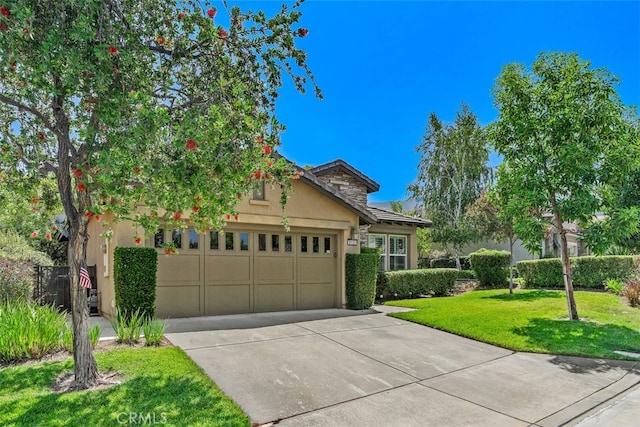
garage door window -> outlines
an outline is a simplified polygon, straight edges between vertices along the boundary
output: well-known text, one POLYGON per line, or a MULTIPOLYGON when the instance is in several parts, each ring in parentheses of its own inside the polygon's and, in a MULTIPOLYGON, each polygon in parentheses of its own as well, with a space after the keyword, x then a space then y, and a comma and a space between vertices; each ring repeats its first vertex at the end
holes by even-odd
POLYGON ((234 249, 234 233, 232 232, 225 232, 225 249, 229 251, 233 251, 234 249))
POLYGON ((172 241, 175 248, 180 249, 182 248, 182 230, 172 230, 172 241))
POLYGON ((280 236, 275 234, 271 236, 272 240, 272 251, 277 252, 279 251, 280 243, 280 236))
POLYGON ((307 251, 307 236, 301 236, 301 249, 300 247, 301 252, 306 253, 307 251))
POLYGON ((190 229, 188 234, 189 238, 189 249, 196 249, 196 251, 199 247, 199 235, 195 230, 191 229, 190 229))
POLYGON ((324 249, 327 254, 331 253, 331 238, 329 237, 325 237, 324 240, 324 249))
POLYGON ((219 233, 216 231, 211 231, 210 234, 210 249, 213 250, 218 250, 219 248, 219 233))
POLYGON ((261 251, 266 251, 266 234, 259 234, 258 237, 258 250, 261 251))
POLYGON ((157 248, 162 248, 165 240, 164 229, 158 229, 158 230, 154 236, 154 247, 157 248))
POLYGON ((248 251, 249 249, 249 233, 245 232, 241 232, 240 234, 239 232, 240 240, 240 250, 243 251, 248 251))
POLYGON ((290 236, 285 236, 285 252, 292 252, 292 237, 290 236))

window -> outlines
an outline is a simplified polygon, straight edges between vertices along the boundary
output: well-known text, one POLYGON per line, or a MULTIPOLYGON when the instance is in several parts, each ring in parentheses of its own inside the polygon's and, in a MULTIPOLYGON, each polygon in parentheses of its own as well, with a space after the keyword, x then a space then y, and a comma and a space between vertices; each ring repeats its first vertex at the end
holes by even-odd
POLYGON ((272 251, 277 252, 279 251, 279 241, 280 243, 279 237, 281 236, 273 234, 275 235, 270 236, 272 237, 272 251))
POLYGON ((261 180, 258 186, 258 187, 253 190, 253 195, 252 199, 255 200, 265 201, 265 181, 261 180))
POLYGON ((232 232, 225 232, 225 249, 228 250, 234 250, 234 233, 232 232))
POLYGON ((180 249, 182 248, 182 230, 172 230, 172 241, 175 248, 180 249))
POLYGON ((213 250, 218 250, 219 248, 219 233, 216 231, 211 231, 210 234, 210 249, 213 250))
POLYGON ((245 232, 241 232, 240 234, 239 232, 240 240, 240 250, 243 251, 248 251, 249 249, 249 233, 245 232))
POLYGON ((389 236, 389 270, 403 270, 407 269, 407 261, 406 240, 406 236, 389 236))
POLYGON ((327 254, 331 253, 331 238, 329 237, 325 237, 324 240, 324 249, 327 254))
POLYGON ((285 236, 285 252, 292 252, 292 237, 290 236, 285 236))
POLYGON ((266 234, 259 234, 258 237, 258 246, 259 246, 258 250, 261 251, 266 251, 266 234))
POLYGON ((199 247, 199 235, 196 231, 191 229, 188 234, 189 238, 189 249, 198 249, 199 247))
POLYGON ((307 236, 301 236, 301 246, 300 251, 306 253, 307 251, 307 236))
POLYGON ((312 240, 313 244, 313 253, 319 253, 319 237, 315 237, 315 235, 312 240))
POLYGON ((157 248, 162 248, 164 244, 165 238, 165 233, 164 229, 158 229, 158 230, 154 236, 154 247, 157 248))
POLYGON ((381 253, 381 259, 379 269, 381 271, 387 271, 386 256, 386 235, 376 234, 369 234, 368 239, 368 246, 371 248, 375 248, 380 249, 381 253))

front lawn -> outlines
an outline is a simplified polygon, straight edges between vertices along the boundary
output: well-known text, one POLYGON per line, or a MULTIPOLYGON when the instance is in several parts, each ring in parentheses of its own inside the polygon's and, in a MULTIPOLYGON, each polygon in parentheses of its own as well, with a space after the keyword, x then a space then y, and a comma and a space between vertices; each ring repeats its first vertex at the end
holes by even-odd
POLYGON ((194 362, 181 350, 175 347, 159 348, 119 349, 95 354, 101 372, 116 371, 124 375, 121 385, 99 390, 57 394, 52 392, 51 386, 58 375, 72 369, 72 360, 57 362, 44 362, 0 369, 0 426, 88 426, 144 424, 157 424, 167 426, 250 426, 250 421, 237 405, 224 395, 194 362))
POLYGON ((457 297, 416 299, 388 302, 389 305, 417 308, 416 311, 392 314, 392 316, 418 323, 510 349, 520 351, 615 359, 625 359, 613 351, 618 350, 640 353, 640 310, 622 304, 619 297, 610 294, 593 292, 575 292, 578 313, 583 321, 568 321, 566 299, 563 291, 519 290, 512 295, 502 290, 475 291, 457 297))

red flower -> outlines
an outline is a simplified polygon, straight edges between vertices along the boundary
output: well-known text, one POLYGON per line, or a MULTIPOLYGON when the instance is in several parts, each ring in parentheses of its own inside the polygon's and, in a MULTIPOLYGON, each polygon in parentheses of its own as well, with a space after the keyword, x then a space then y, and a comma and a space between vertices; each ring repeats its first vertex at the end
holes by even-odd
POLYGON ((92 211, 88 210, 86 211, 85 211, 83 215, 84 215, 84 217, 90 218, 95 215, 94 214, 92 211))
POLYGON ((264 145, 263 148, 263 152, 266 156, 267 155, 271 154, 272 150, 273 150, 271 146, 267 145, 264 145))
POLYGON ((185 143, 185 148, 190 151, 192 151, 197 147, 197 143, 194 140, 190 139, 185 143))
POLYGON ((254 172, 254 175, 255 179, 260 179, 262 175, 262 172, 259 170, 258 170, 254 172))
POLYGON ((300 28, 298 31, 298 35, 301 37, 306 37, 309 31, 309 30, 304 28, 300 28))
POLYGON ((97 215, 99 214, 95 215, 94 217, 96 221, 100 221, 101 219, 101 215, 97 215))
POLYGON ((226 219, 229 220, 230 220, 231 216, 230 214, 226 214, 226 219))
POLYGON ((201 208, 198 206, 194 206, 192 209, 192 210, 194 213, 198 213, 199 212, 201 208))
POLYGON ((215 17, 217 13, 217 9, 215 8, 211 8, 207 11, 207 15, 211 18, 213 18, 215 17))
POLYGON ((31 200, 31 203, 36 204, 40 201, 39 200, 37 197, 33 197, 31 200))
POLYGON ((136 245, 140 245, 142 242, 142 238, 140 236, 136 236, 134 240, 136 245))
POLYGON ((11 15, 10 9, 6 6, 1 6, 0 9, 0 15, 5 16, 3 17, 9 18, 11 15))
POLYGON ((270 179, 270 175, 269 173, 265 173, 264 177, 266 178, 264 179, 268 179, 266 180, 270 179))
POLYGON ((157 36, 155 40, 157 44, 162 45, 164 44, 166 40, 165 40, 163 36, 157 36))
POLYGON ((118 49, 114 46, 112 45, 108 47, 108 51, 112 56, 116 56, 118 53, 118 49))
POLYGON ((182 216, 182 212, 177 211, 179 212, 174 212, 173 215, 173 219, 176 220, 180 220, 182 216))
POLYGON ((167 255, 171 255, 175 254, 175 249, 171 248, 165 248, 164 253, 167 255))
POLYGON ((0 32, 3 32, 8 30, 8 26, 4 22, 0 22, 0 32))
POLYGON ((82 170, 75 168, 77 169, 73 169, 72 173, 75 178, 80 178, 84 175, 83 174, 82 170))
POLYGON ((239 216, 237 213, 234 217, 234 218, 237 222, 239 220, 239 216))
POLYGON ((40 140, 45 140, 46 137, 44 133, 40 133, 38 137, 39 137, 40 140))
POLYGON ((77 188, 79 192, 85 192, 87 188, 85 184, 81 182, 77 184, 77 188))
POLYGON ((236 195, 237 197, 237 199, 241 199, 242 197, 242 195, 239 191, 236 195))
POLYGON ((264 137, 262 135, 255 137, 255 142, 259 144, 263 144, 264 142, 264 137))
POLYGON ((139 167, 135 167, 132 169, 135 174, 140 174, 141 172, 141 168, 139 167))
POLYGON ((198 196, 199 197, 196 197, 195 201, 198 203, 202 201, 202 197, 198 196))
POLYGON ((30 235, 31 238, 36 238, 38 237, 38 233, 37 231, 33 231, 30 235))
POLYGON ((301 176, 299 171, 296 171, 292 177, 295 181, 296 180, 300 179, 300 175, 301 176))
POLYGON ((183 12, 182 12, 178 14, 178 18, 181 19, 185 18, 186 14, 183 12))
POLYGON ((272 161, 268 161, 267 164, 269 167, 273 166, 273 162, 272 161))
POLYGON ((47 233, 46 232, 45 237, 47 240, 51 240, 52 236, 51 233, 47 233))
POLYGON ((228 34, 225 29, 220 29, 219 32, 220 37, 224 40, 226 40, 226 39, 228 35, 228 34))

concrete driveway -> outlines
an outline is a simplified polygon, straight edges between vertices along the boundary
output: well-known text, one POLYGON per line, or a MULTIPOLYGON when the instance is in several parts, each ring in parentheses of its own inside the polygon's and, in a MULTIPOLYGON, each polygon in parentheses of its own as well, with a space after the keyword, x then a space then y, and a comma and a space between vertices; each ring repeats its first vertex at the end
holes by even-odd
POLYGON ((513 352, 386 316, 375 311, 356 312, 338 309, 171 320, 167 337, 173 344, 180 347, 258 424, 274 423, 280 426, 546 426, 595 422, 605 422, 614 416, 619 423, 634 401, 624 395, 639 396, 640 362, 610 361, 513 352))

